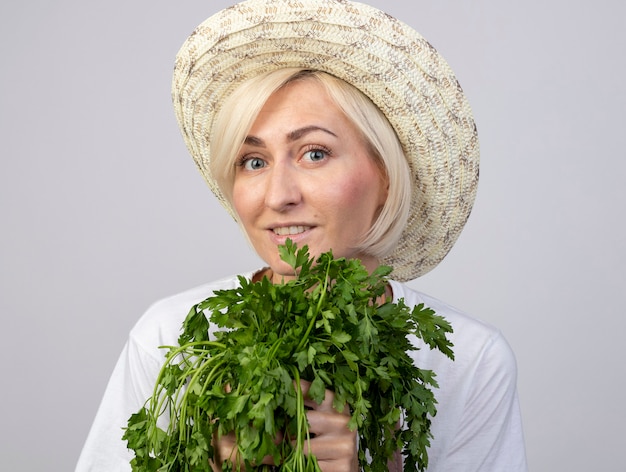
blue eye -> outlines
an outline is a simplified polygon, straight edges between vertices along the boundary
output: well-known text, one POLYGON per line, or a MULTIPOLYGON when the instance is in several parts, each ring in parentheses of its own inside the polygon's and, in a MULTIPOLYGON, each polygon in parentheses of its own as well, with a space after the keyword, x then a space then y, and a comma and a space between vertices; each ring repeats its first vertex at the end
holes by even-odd
POLYGON ((308 158, 309 160, 314 162, 323 160, 327 155, 327 154, 324 150, 318 149, 313 150, 309 151, 305 154, 305 158, 308 158))
POLYGON ((249 158, 251 159, 246 159, 243 163, 243 167, 247 170, 257 170, 262 168, 266 166, 265 161, 259 158, 249 158))

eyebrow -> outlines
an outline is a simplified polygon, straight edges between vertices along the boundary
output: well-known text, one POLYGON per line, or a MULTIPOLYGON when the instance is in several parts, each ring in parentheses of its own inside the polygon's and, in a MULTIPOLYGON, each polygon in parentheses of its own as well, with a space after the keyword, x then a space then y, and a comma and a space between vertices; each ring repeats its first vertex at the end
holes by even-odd
MULTIPOLYGON (((291 142, 295 141, 312 132, 321 131, 330 135, 337 137, 337 135, 331 131, 323 127, 318 126, 314 125, 310 125, 292 131, 287 134, 287 140, 291 142)), ((250 135, 245 138, 244 143, 250 145, 261 147, 265 147, 265 143, 262 139, 255 136, 250 135)))

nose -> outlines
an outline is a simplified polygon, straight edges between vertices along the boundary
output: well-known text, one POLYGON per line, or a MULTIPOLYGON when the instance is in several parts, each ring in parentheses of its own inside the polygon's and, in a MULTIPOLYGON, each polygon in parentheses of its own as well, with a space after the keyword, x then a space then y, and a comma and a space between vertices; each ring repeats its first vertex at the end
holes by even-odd
POLYGON ((275 161, 275 164, 267 174, 267 179, 265 193, 265 205, 275 211, 282 212, 286 211, 293 207, 297 206, 302 200, 302 195, 298 178, 297 171, 293 166, 291 162, 287 160, 275 161))

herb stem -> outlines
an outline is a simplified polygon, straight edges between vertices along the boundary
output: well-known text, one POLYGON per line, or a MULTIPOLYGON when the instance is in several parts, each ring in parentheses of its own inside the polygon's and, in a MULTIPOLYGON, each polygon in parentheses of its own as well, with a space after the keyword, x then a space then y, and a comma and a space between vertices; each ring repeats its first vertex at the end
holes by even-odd
POLYGON ((326 273, 324 277, 324 282, 323 287, 319 294, 315 310, 305 333, 302 337, 296 349, 296 352, 302 350, 305 344, 307 343, 309 335, 316 323, 318 314, 319 314, 327 292, 329 280, 330 278, 329 274, 330 270, 330 261, 326 268, 326 273))

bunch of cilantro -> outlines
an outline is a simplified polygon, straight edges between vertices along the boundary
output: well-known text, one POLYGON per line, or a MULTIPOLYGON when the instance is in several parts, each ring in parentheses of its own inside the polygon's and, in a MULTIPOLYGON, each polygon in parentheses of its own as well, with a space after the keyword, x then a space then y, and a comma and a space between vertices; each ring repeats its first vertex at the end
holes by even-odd
MULTIPOLYGON (((431 440, 430 423, 437 410, 432 388, 437 386, 433 372, 416 367, 408 353, 416 348, 408 338, 413 335, 453 359, 452 344, 446 337, 452 330, 448 322, 421 304, 410 309, 402 301, 381 303, 391 268, 381 266, 370 275, 359 261, 333 257, 332 252, 322 254, 314 263, 305 247, 298 249, 290 240, 280 248, 281 258, 293 268, 298 277, 282 284, 273 284, 266 278, 254 283, 240 276, 240 288, 219 291, 192 308, 184 323, 178 346, 170 347, 152 395, 143 408, 130 417, 123 437, 135 455, 131 462, 133 471, 212 471, 210 461, 215 457, 214 437, 232 432, 236 434, 238 459, 249 471, 267 455, 274 458, 274 470, 304 472, 321 470, 314 456, 305 454, 307 441, 311 439, 300 378, 310 381, 308 397, 320 404, 327 388, 334 391, 334 407, 341 412, 347 404, 351 414, 349 428, 358 430, 360 467, 364 471, 380 472, 388 470, 388 462, 398 449, 404 453, 404 471, 423 471, 428 465, 427 449, 431 440), (215 325, 213 338, 209 336, 210 323, 215 325)), ((224 470, 237 469, 237 465, 227 460, 221 464, 224 470)))

